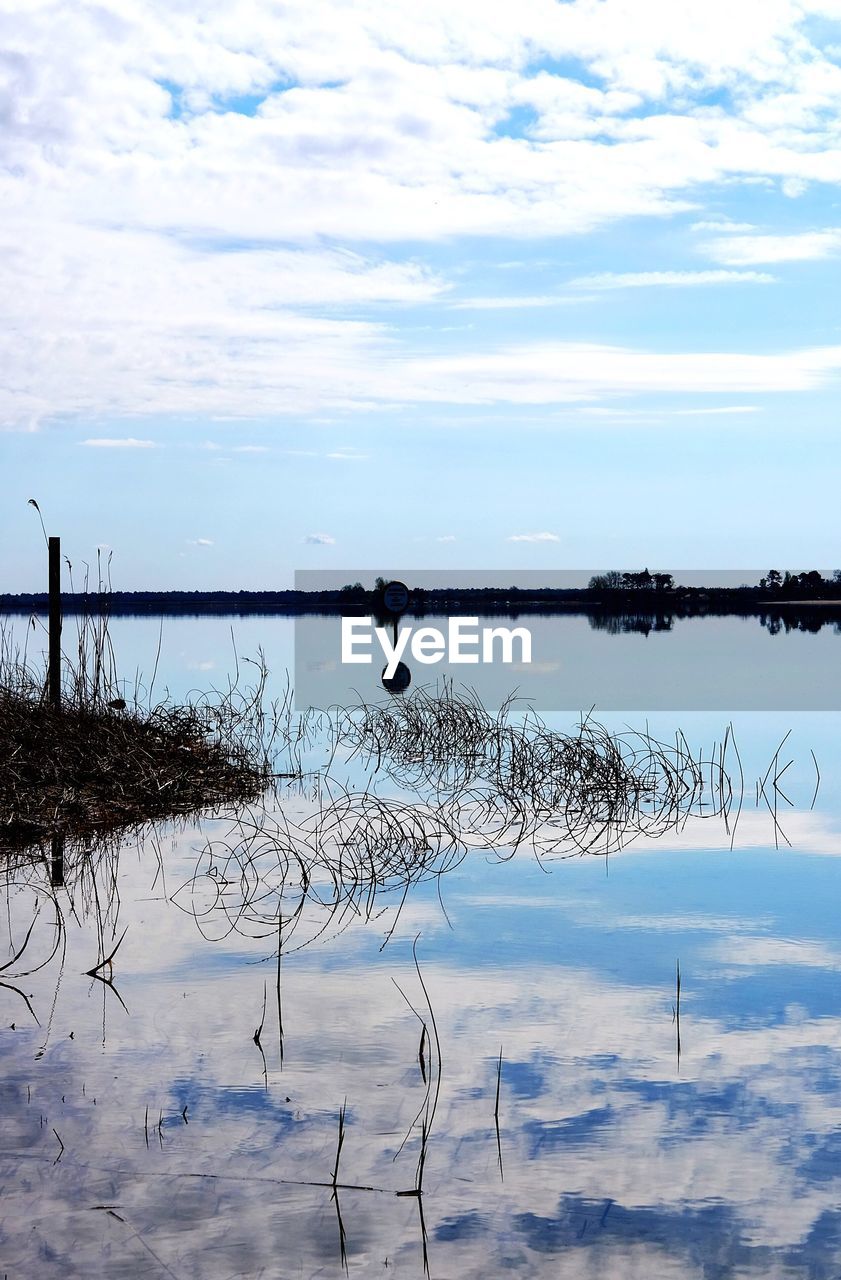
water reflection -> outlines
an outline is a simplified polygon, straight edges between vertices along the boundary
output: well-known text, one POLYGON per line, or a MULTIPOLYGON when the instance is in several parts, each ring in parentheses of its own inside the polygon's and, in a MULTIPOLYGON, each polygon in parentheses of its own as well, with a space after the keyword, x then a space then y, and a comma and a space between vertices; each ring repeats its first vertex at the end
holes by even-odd
MULTIPOLYGON (((702 755, 703 789, 670 821, 605 856, 551 860, 536 842, 461 821, 456 858, 451 831, 406 823, 425 793, 427 820, 444 806, 456 763, 408 749, 414 728, 376 721, 392 748, 377 770, 367 721, 356 743, 332 744, 346 771, 341 782, 295 784, 267 814, 240 812, 145 830, 120 845, 43 849, 2 866, 8 946, 1 960, 0 1256, 9 1275, 48 1277, 404 1275, 525 1276, 834 1276, 841 1265, 838 1194, 841 1172, 841 944, 837 922, 841 845, 831 734, 821 747, 821 765, 831 784, 811 809, 815 781, 808 750, 779 751, 780 726, 773 722, 741 749, 745 786, 739 822, 719 750, 702 755), (785 820, 751 790, 760 778, 791 798, 785 820), (676 1054, 676 963, 680 964, 681 1061, 676 1054), (374 879, 357 874, 367 858, 377 862, 374 879)), ((480 732, 465 777, 475 799, 461 817, 474 822, 520 749, 504 736, 480 751, 480 732)), ((621 813, 661 815, 662 787, 621 813)), ((671 760, 692 779, 697 753, 683 746, 671 760)), ((529 802, 529 813, 546 801, 545 780, 529 802)))
POLYGON ((634 612, 624 613, 594 613, 589 615, 588 620, 591 628, 614 635, 629 634, 639 634, 647 637, 651 632, 668 632, 673 629, 675 619, 673 613, 657 612, 634 612))
MULTIPOLYGON (((735 611, 735 615, 754 620, 772 635, 802 633, 815 635, 824 630, 835 635, 841 635, 841 624, 837 608, 822 605, 810 607, 795 603, 788 606, 779 606, 742 613, 735 611)), ((698 613, 675 610, 651 610, 635 609, 591 612, 586 615, 590 628, 615 636, 635 634, 647 636, 653 633, 673 631, 677 622, 698 620, 698 613)), ((719 615, 714 610, 700 616, 707 618, 734 616, 734 611, 719 615)))
MULTIPOLYGON (((249 1275, 288 1259, 287 1274, 341 1274, 341 1237, 332 1196, 338 1112, 347 1098, 338 1194, 348 1267, 360 1273, 389 1265, 422 1275, 423 1247, 417 1208, 395 1193, 414 1187, 421 1136, 399 1148, 427 1093, 418 1056, 418 1021, 390 980, 395 976, 414 1005, 425 1008, 407 931, 400 926, 386 963, 357 928, 331 944, 331 956, 302 951, 285 971, 286 1054, 282 1071, 270 1011, 262 1038, 269 1068, 265 1080, 252 1037, 265 981, 260 948, 199 947, 188 917, 164 907, 165 920, 146 937, 130 932, 117 958, 131 1015, 110 1013, 105 1047, 101 1046, 97 999, 68 962, 49 1052, 35 1065, 30 1058, 43 1034, 20 1029, 4 1046, 4 1178, 4 1258, 26 1275, 75 1275, 116 1274, 249 1275)), ((564 956, 533 961, 527 934, 545 932, 539 920, 522 928, 507 955, 487 954, 512 910, 503 894, 475 920, 470 909, 483 877, 462 867, 449 894, 449 912, 477 958, 444 955, 445 922, 423 934, 421 967, 442 1037, 441 1115, 429 1138, 423 1203, 432 1273, 590 1274, 595 1266, 611 1274, 764 1274, 788 1267, 794 1274, 830 1276, 838 1257, 827 1233, 841 1174, 836 1128, 841 1091, 841 1016, 812 1015, 794 1002, 779 1020, 755 1016, 750 1027, 703 1009, 704 949, 714 926, 702 927, 685 972, 685 1044, 680 1076, 676 1072, 671 1014, 672 947, 664 944, 658 972, 643 980, 633 972, 633 946, 621 952, 628 971, 610 976, 564 956), (499 1179, 494 1121, 498 1040, 505 1041, 498 1116, 505 1178, 499 1179)), ((568 885, 554 878, 533 910, 555 912, 554 935, 565 932, 568 885)), ((533 883, 533 869, 514 862, 495 869, 523 897, 533 883)), ((132 915, 143 916, 149 886, 140 861, 123 880, 137 895, 132 915)), ((610 918, 589 925, 604 953, 610 951, 610 918)), ((763 964, 754 954, 740 979, 744 989, 763 964)), ((727 945, 736 952, 749 921, 741 921, 727 945)), ((587 875, 574 886, 585 899, 595 884, 587 875)))

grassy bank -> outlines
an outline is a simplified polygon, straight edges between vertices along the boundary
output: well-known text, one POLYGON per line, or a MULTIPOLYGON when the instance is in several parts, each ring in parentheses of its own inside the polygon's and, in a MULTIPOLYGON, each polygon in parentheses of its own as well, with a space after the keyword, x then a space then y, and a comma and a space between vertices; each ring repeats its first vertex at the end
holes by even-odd
POLYGON ((244 692, 232 684, 227 690, 184 704, 143 705, 136 695, 127 702, 118 683, 107 633, 98 622, 79 629, 75 659, 63 658, 62 706, 57 710, 47 699, 44 672, 4 638, 0 639, 0 849, 19 849, 58 834, 81 838, 205 808, 255 800, 271 781, 270 750, 277 722, 262 709, 266 670, 258 664, 256 685, 244 692))

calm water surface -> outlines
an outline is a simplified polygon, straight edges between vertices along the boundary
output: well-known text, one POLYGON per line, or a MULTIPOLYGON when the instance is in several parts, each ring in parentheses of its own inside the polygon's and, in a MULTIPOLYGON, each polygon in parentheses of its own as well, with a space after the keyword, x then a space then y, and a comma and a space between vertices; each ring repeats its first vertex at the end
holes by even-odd
MULTIPOLYGON (((231 814, 167 825, 66 867, 66 886, 51 889, 49 863, 20 861, 3 870, 0 994, 0 1273, 12 1277, 249 1277, 454 1276, 835 1277, 841 1270, 841 721, 837 713, 746 712, 732 717, 745 773, 745 801, 735 832, 716 817, 696 817, 660 840, 640 839, 613 856, 539 861, 525 849, 510 858, 477 848, 440 878, 363 902, 329 914, 330 885, 313 884, 283 951, 278 984, 277 925, 298 906, 266 838, 244 843, 231 814), (790 758, 776 832, 766 805, 755 804, 755 785, 788 729, 781 766, 790 758), (105 983, 85 975, 121 940, 105 983), (334 1192, 339 1116, 344 1106, 344 1129, 334 1192), (423 1196, 399 1194, 415 1190, 423 1145, 423 1196), (823 775, 815 806, 813 750, 823 775), (681 974, 680 1025, 675 1018, 677 964, 681 974), (424 1144, 419 1115, 431 1121, 424 1144)), ((232 667, 231 626, 240 655, 263 647, 274 671, 293 666, 290 622, 253 619, 166 620, 157 682, 175 695, 225 682, 232 667)), ((124 674, 152 669, 159 623, 118 619, 113 637, 124 674)), ((725 712, 649 715, 651 729, 709 749, 731 717, 725 712)), ((314 811, 313 787, 293 785, 279 804, 296 821, 314 811)), ((813 636, 776 636, 798 664, 813 636)), ((644 708, 610 718, 616 728, 645 721, 644 708)), ((557 713, 551 726, 572 729, 574 716, 557 713)), ((314 742, 307 763, 324 763, 324 749, 314 742)))

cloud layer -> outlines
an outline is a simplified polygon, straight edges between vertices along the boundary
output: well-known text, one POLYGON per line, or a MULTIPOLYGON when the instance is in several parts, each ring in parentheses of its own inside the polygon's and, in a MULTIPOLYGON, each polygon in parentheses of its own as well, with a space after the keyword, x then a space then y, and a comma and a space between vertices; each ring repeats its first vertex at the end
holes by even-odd
MULTIPOLYGON (((712 184, 771 183, 794 199, 812 184, 841 181, 838 117, 841 77, 831 36, 841 12, 835 0, 742 0, 737 12, 723 1, 651 0, 642 11, 627 0, 528 0, 515 8, 477 4, 338 3, 182 3, 166 14, 148 0, 67 6, 48 0, 36 6, 13 3, 1 19, 0 89, 3 226, 0 287, 7 302, 0 422, 19 427, 65 416, 214 412, 243 416, 405 402, 403 357, 387 316, 446 297, 454 284, 423 261, 423 247, 457 236, 527 238, 579 235, 623 218, 661 218, 698 206, 712 184)), ((703 252, 726 267, 807 260, 838 251, 837 227, 778 236, 710 223, 703 252)), ((763 272, 653 272, 597 275, 594 287, 765 282, 763 272)), ((525 295, 528 307, 555 305, 550 294, 525 295)), ((493 310, 493 297, 470 305, 493 310)))

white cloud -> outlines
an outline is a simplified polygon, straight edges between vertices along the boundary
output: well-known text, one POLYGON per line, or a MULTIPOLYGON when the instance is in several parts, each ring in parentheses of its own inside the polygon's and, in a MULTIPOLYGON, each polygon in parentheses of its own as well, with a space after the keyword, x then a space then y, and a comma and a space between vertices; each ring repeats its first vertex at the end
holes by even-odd
POLYGON ((214 541, 206 538, 198 538, 194 539, 188 540, 188 545, 199 547, 208 548, 214 546, 214 541))
MULTIPOLYGON (((832 816, 818 811, 796 810, 787 813, 780 819, 783 830, 793 849, 809 857, 816 855, 841 858, 841 831, 835 826, 832 816)), ((768 812, 761 810, 751 811, 743 808, 737 823, 733 843, 734 849, 769 848, 774 844, 773 820, 768 812)), ((716 833, 708 822, 689 824, 671 836, 670 841, 674 848, 683 850, 700 849, 706 850, 729 847, 730 840, 726 833, 716 833)), ((623 856, 648 856, 656 852, 657 841, 641 840, 623 851, 623 856)))
POLYGON ((533 533, 510 535, 506 540, 510 542, 533 543, 556 543, 560 542, 559 536, 550 532, 538 532, 533 533))
POLYGON ((603 290, 642 287, 669 286, 684 287, 744 283, 766 284, 775 282, 775 277, 770 274, 750 271, 709 270, 705 271, 658 271, 623 273, 603 273, 579 278, 570 282, 570 287, 579 287, 603 290))
POLYGON ((128 449, 147 449, 157 447, 154 441, 134 438, 89 438, 79 442, 84 447, 128 449))
MULTIPOLYGON (((517 5, 367 0, 349 7, 334 0, 292 0, 285 6, 187 1, 166 12, 149 0, 105 0, 90 6, 43 2, 17 6, 6 22, 2 84, 0 286, 6 309, 0 357, 15 374, 0 390, 0 424, 22 427, 58 417, 212 413, 243 416, 402 403, 399 348, 381 313, 447 299, 451 284, 403 246, 464 236, 522 239, 576 235, 627 217, 663 217, 698 206, 701 193, 717 183, 762 181, 795 195, 808 183, 841 183, 837 122, 841 71, 803 20, 827 6, 791 0, 648 0, 643 9, 624 0, 526 0, 517 5), (517 113, 526 113, 526 137, 503 136, 517 113), (581 81, 546 69, 560 60, 581 68, 581 81), (232 108, 241 97, 254 99, 248 115, 232 108)), ((742 234, 745 224, 714 225, 707 251, 725 266, 816 258, 837 250, 837 230, 776 237, 742 234)), ((464 299, 460 308, 549 307, 560 302, 547 292, 510 299, 464 299)))
POLYGON ((314 533, 305 536, 302 540, 305 544, 312 545, 335 545, 336 541, 331 535, 324 533, 314 533))
POLYGON ((720 237, 710 241, 703 247, 710 258, 723 263, 734 265, 761 263, 816 260, 836 255, 841 249, 841 229, 832 228, 819 231, 776 235, 740 235, 720 237))
MULTIPOLYGON (((229 331, 220 337, 222 356, 212 336, 199 330, 169 342, 167 335, 135 332, 133 349, 128 336, 120 351, 100 345, 83 372, 71 357, 55 359, 38 384, 39 395, 57 410, 62 398, 71 394, 77 411, 93 411, 104 395, 113 414, 225 412, 240 417, 300 414, 326 407, 372 412, 402 405, 579 404, 609 397, 667 393, 682 396, 806 392, 830 385, 841 371, 841 345, 756 354, 736 351, 662 352, 579 342, 520 343, 421 357, 397 349, 387 332, 361 322, 302 321, 300 317, 275 315, 250 331, 243 320, 238 338, 234 316, 229 331), (169 367, 167 379, 150 379, 146 367, 169 367)), ((152 448, 155 442, 127 440, 99 447, 152 448)), ((330 451, 338 462, 362 458, 354 451, 344 448, 330 451)), ((0 405, 13 412, 13 393, 0 389, 0 405)), ((327 451, 291 450, 288 455, 327 457, 327 451)))
POLYGON ((581 296, 572 297, 559 295, 512 295, 493 297, 479 297, 463 299, 450 303, 450 308, 456 310, 487 310, 540 308, 576 304, 589 300, 581 296))
POLYGON ((467 404, 513 403, 522 404, 548 404, 597 399, 606 394, 670 393, 675 394, 748 394, 811 390, 828 384, 841 370, 841 345, 759 355, 733 352, 663 353, 584 343, 542 343, 516 346, 410 363, 403 377, 404 393, 422 399, 467 404))
POLYGON ((580 416, 620 420, 624 420, 633 423, 644 421, 648 422, 660 420, 664 421, 679 417, 700 417, 755 413, 763 411, 759 405, 726 405, 724 406, 665 409, 626 409, 609 406, 582 406, 576 410, 580 416))
POLYGON ((444 535, 436 537, 435 541, 439 543, 453 543, 457 541, 456 537, 453 535, 444 535))
POLYGON ((723 217, 692 222, 690 229, 696 232, 725 232, 731 234, 756 231, 755 224, 744 222, 735 222, 723 217))
POLYGON ((731 405, 706 408, 689 408, 672 410, 669 416, 712 416, 761 412, 760 406, 752 405, 731 405))
MULTIPOLYGON (((246 251, 221 253, 185 245, 180 240, 126 230, 40 227, 0 232, 0 280, 7 303, 7 320, 0 338, 0 359, 17 374, 0 388, 0 421, 9 425, 62 413, 136 416, 155 413, 214 413, 233 417, 311 409, 325 402, 337 405, 367 398, 356 385, 365 350, 375 347, 380 360, 390 340, 383 324, 329 315, 329 299, 346 298, 350 281, 365 304, 386 301, 377 266, 343 253, 246 251), (312 314, 309 297, 321 296, 323 315, 312 314), (58 341, 54 324, 65 335, 58 341)), ((414 267, 389 271, 389 280, 410 281, 407 293, 396 284, 398 296, 424 299, 432 295, 426 285, 416 291, 414 267)))
POLYGON ((351 449, 339 449, 325 454, 325 457, 330 460, 341 461, 349 461, 354 462, 367 460, 368 455, 356 451, 351 449))
POLYGON ((805 194, 808 188, 808 183, 803 179, 795 177, 784 178, 781 184, 781 189, 784 195, 791 199, 795 199, 805 194))
POLYGON ((747 936, 740 934, 711 944, 706 953, 711 960, 733 966, 755 968, 777 965, 804 966, 836 971, 841 969, 841 950, 825 943, 801 939, 790 939, 767 936, 747 936))

